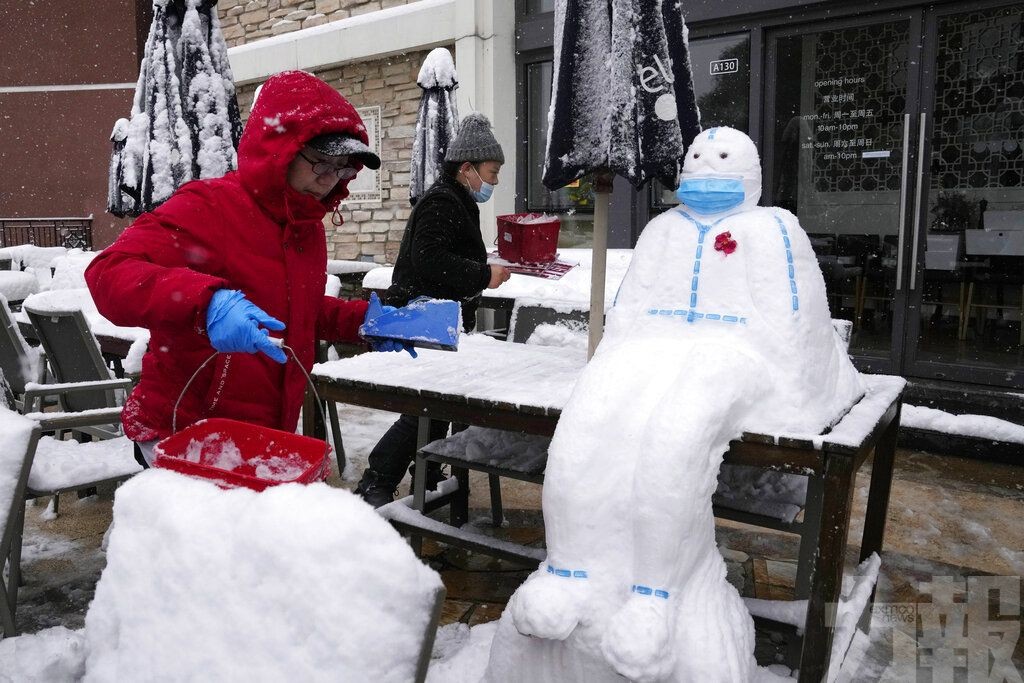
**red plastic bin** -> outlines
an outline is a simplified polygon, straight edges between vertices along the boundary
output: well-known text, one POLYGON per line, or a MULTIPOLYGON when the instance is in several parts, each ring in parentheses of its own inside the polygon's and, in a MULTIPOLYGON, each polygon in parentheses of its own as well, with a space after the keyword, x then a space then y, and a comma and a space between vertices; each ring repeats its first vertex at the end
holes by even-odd
POLYGON ((154 466, 209 480, 224 487, 243 487, 258 491, 284 483, 311 483, 325 480, 330 472, 329 456, 331 447, 324 441, 296 434, 224 418, 209 418, 195 423, 173 435, 162 440, 156 445, 154 466))
POLYGON ((560 220, 555 216, 550 221, 523 223, 524 219, 538 217, 537 213, 520 213, 497 216, 498 253, 501 258, 510 262, 527 264, 548 263, 555 261, 560 227, 560 220))

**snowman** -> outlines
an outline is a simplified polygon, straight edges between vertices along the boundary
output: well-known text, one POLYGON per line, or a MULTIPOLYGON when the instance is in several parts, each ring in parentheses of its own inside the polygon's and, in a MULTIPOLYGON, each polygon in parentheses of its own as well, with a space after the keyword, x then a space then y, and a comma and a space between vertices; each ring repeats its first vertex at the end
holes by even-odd
POLYGON ((548 557, 514 595, 499 624, 484 679, 491 681, 690 681, 703 683, 752 681, 755 671, 753 622, 738 593, 726 580, 726 567, 716 548, 711 500, 724 452, 745 431, 818 433, 838 419, 864 393, 861 382, 831 324, 823 281, 812 247, 794 215, 782 209, 757 207, 761 189, 760 162, 752 140, 737 130, 721 127, 701 132, 686 154, 678 196, 683 204, 651 220, 639 238, 629 270, 608 315, 603 339, 564 409, 550 445, 543 496, 548 557))

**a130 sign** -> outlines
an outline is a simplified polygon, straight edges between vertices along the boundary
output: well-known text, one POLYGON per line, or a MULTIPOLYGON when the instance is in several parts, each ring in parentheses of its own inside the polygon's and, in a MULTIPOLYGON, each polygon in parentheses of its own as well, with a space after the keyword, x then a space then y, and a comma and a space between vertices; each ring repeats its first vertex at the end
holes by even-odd
POLYGON ((710 75, 714 76, 739 73, 739 59, 735 58, 730 59, 716 60, 710 61, 710 75))

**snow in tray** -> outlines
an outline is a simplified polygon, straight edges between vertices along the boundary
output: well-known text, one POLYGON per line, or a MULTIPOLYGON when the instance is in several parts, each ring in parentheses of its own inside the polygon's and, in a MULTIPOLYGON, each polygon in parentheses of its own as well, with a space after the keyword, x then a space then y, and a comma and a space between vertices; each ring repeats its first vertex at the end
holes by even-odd
POLYGON ((106 566, 86 618, 85 635, 88 643, 87 680, 129 680, 138 671, 156 671, 169 680, 335 680, 342 670, 351 680, 412 681, 419 649, 441 578, 416 558, 406 542, 372 509, 350 493, 321 484, 306 486, 286 484, 258 493, 243 489, 221 490, 214 485, 162 470, 147 470, 118 490, 106 566))
POLYGON ((135 460, 133 442, 126 437, 82 443, 71 440, 56 440, 49 436, 43 436, 39 440, 29 479, 29 488, 40 491, 51 491, 74 487, 83 483, 95 482, 139 472, 141 468, 135 460))
POLYGON ((3 537, 20 473, 25 457, 34 423, 10 410, 0 408, 0 538, 3 537))
POLYGON ((308 469, 310 464, 297 453, 288 453, 280 455, 259 454, 244 458, 241 450, 234 440, 219 432, 213 432, 200 439, 191 438, 182 455, 183 460, 230 472, 234 471, 245 463, 252 468, 255 476, 263 480, 276 481, 294 481, 308 469))
MULTIPOLYGON (((577 267, 573 268, 559 280, 548 280, 514 273, 509 280, 496 289, 485 290, 485 297, 516 299, 524 297, 567 302, 584 303, 589 306, 591 286, 592 252, 588 249, 559 249, 560 260, 579 263, 577 267)), ((610 249, 607 253, 605 301, 607 307, 613 303, 620 284, 629 266, 633 250, 625 249, 610 249)), ((393 272, 393 267, 382 267, 369 272, 363 279, 363 287, 369 289, 385 289, 390 286, 393 272)))

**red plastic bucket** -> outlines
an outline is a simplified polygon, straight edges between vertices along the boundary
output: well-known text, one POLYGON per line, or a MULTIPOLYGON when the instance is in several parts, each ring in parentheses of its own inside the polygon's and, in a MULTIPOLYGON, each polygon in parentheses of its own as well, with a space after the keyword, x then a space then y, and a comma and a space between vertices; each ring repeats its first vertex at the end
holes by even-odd
POLYGON ((195 423, 156 444, 154 466, 175 471, 187 475, 208 479, 224 487, 243 487, 258 491, 284 483, 311 483, 325 480, 330 472, 329 456, 331 448, 326 442, 301 435, 224 418, 209 418, 195 423))
POLYGON ((497 216, 498 252, 500 257, 510 262, 527 264, 548 263, 555 260, 560 226, 560 220, 555 216, 550 220, 540 222, 522 223, 524 219, 540 217, 532 212, 497 216))

